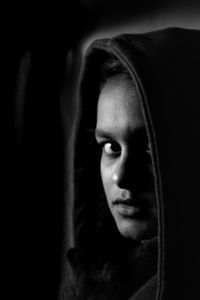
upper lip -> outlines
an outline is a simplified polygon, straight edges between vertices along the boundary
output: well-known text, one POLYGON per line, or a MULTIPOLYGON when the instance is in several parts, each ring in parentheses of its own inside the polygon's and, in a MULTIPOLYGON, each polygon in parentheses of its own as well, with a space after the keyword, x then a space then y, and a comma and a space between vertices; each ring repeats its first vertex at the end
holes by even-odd
POLYGON ((137 204, 136 203, 137 201, 135 199, 131 198, 124 198, 126 199, 120 198, 118 198, 114 200, 113 203, 114 204, 120 204, 133 206, 137 204))

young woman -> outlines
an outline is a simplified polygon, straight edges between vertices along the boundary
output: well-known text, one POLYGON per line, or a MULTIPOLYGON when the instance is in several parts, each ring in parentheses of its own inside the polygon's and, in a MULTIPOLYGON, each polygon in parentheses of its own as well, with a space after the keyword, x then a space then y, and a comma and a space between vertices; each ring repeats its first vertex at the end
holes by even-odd
POLYGON ((194 204, 195 196, 190 192, 195 190, 193 184, 196 180, 200 160, 195 157, 195 166, 192 162, 191 148, 184 144, 185 139, 189 139, 194 152, 198 152, 197 136, 199 137, 197 113, 198 109, 197 100, 200 69, 200 60, 199 53, 200 47, 199 32, 181 29, 166 29, 155 32, 137 35, 122 35, 114 38, 95 41, 87 51, 80 84, 80 105, 75 147, 74 220, 74 246, 67 252, 71 269, 70 278, 65 291, 65 299, 144 299, 186 299, 191 292, 191 281, 188 271, 191 265, 187 255, 193 248, 188 246, 188 238, 195 228, 192 222, 195 212, 192 205, 188 214, 188 201, 194 204), (194 123, 188 122, 190 118, 196 121, 194 123), (188 105, 189 97, 193 101, 188 105))

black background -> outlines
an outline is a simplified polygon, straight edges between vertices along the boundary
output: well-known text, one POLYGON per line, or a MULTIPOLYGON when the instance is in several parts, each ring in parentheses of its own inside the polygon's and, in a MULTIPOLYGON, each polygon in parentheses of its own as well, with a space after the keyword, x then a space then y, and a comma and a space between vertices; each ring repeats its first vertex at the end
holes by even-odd
MULTIPOLYGON (((197 12, 198 4, 193 1, 141 1, 137 0, 111 1, 90 0, 80 1, 66 1, 66 5, 61 7, 50 5, 44 7, 29 4, 28 6, 18 5, 5 8, 2 12, 5 18, 2 28, 3 34, 1 47, 3 51, 1 58, 3 67, 1 71, 3 76, 2 85, 2 103, 7 105, 1 111, 6 118, 2 127, 5 133, 5 142, 2 141, 2 149, 6 151, 2 158, 2 165, 5 164, 3 187, 2 200, 3 206, 2 211, 6 240, 1 244, 6 246, 6 256, 2 256, 5 267, 4 277, 6 281, 4 299, 58 299, 59 292, 63 278, 63 253, 65 252, 66 236, 65 220, 66 214, 66 186, 65 181, 69 171, 69 163, 66 159, 66 146, 69 140, 72 118, 70 118, 73 104, 68 92, 72 86, 73 77, 72 66, 69 59, 69 53, 74 53, 86 38, 100 28, 105 31, 109 29, 134 20, 135 24, 154 14, 158 16, 167 11, 170 23, 170 10, 172 13, 175 6, 184 10, 192 24, 197 12), (63 95, 68 95, 65 106, 66 118, 63 122, 62 106, 63 95)), ((181 21, 181 13, 177 18, 181 21)))

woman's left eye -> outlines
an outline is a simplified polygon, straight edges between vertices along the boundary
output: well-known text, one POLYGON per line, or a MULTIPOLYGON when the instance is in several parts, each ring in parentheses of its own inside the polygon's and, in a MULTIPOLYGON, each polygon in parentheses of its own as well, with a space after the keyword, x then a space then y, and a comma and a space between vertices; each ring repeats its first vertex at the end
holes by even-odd
POLYGON ((121 151, 120 147, 117 143, 111 142, 107 142, 103 143, 102 147, 103 153, 107 155, 108 156, 115 156, 119 155, 121 151))

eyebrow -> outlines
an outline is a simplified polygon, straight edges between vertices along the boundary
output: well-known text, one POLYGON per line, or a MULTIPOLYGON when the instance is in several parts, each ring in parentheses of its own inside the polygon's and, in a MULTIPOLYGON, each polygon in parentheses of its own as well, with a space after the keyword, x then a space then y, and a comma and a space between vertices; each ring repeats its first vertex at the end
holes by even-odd
POLYGON ((115 138, 115 134, 113 134, 110 132, 109 132, 106 130, 96 128, 94 134, 95 132, 95 136, 97 139, 97 137, 101 138, 105 138, 114 139, 115 138))
MULTIPOLYGON (((97 138, 102 138, 115 139, 115 133, 112 133, 111 131, 98 128, 96 128, 94 132, 96 138, 99 137, 97 138)), ((146 128, 142 126, 143 127, 139 127, 135 129, 134 136, 136 137, 142 134, 142 136, 146 137, 148 140, 146 128)))

